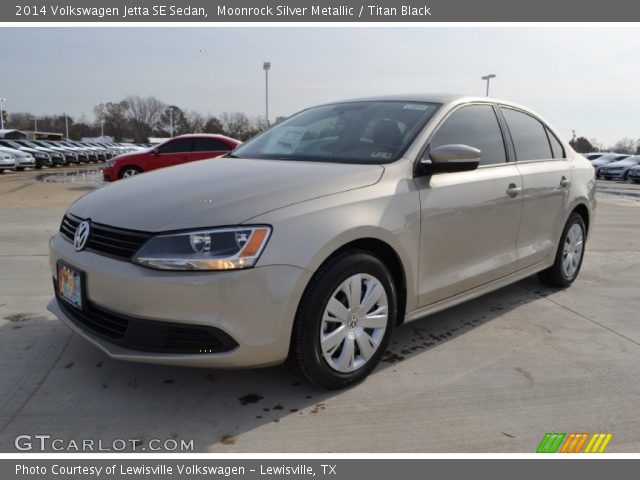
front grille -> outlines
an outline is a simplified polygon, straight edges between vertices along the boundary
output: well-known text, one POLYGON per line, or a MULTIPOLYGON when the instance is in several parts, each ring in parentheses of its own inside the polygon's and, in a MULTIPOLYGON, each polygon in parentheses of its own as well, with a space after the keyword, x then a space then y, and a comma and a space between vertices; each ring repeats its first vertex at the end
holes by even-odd
MULTIPOLYGON (((92 222, 89 238, 85 248, 92 251, 121 259, 129 260, 153 234, 146 232, 118 228, 92 222)), ((60 226, 60 232, 68 239, 72 242, 74 238, 77 227, 84 220, 69 214, 65 214, 60 226)))
POLYGON ((222 353, 232 350, 238 346, 237 342, 224 332, 214 327, 199 325, 190 325, 178 323, 143 319, 123 315, 104 308, 88 300, 83 310, 78 309, 59 297, 56 289, 56 298, 61 309, 76 325, 96 336, 121 347, 133 350, 160 353, 188 354, 209 353, 222 353))

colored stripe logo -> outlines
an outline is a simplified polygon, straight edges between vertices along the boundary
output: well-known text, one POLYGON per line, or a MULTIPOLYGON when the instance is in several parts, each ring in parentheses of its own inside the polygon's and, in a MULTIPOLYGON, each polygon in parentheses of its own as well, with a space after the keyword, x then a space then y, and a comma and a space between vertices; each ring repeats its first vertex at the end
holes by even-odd
POLYGON ((611 433, 559 433, 554 432, 545 434, 535 453, 603 453, 614 435, 611 433))

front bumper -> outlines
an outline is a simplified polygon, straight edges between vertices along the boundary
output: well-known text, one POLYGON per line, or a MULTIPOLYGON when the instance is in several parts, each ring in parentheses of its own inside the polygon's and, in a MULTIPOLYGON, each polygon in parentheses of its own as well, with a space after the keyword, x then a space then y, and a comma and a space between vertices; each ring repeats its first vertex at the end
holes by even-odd
POLYGON ((626 172, 624 170, 614 171, 609 171, 602 169, 600 171, 600 176, 608 180, 617 179, 623 179, 626 172))
POLYGON ((103 175, 103 179, 108 182, 114 181, 117 179, 115 175, 115 168, 113 167, 104 167, 102 171, 103 175))
POLYGON ((35 161, 35 166, 37 167, 48 166, 52 166, 53 164, 53 162, 51 158, 36 158, 35 161))
POLYGON ((629 173, 628 178, 634 180, 640 180, 640 170, 634 169, 633 169, 629 171, 629 173))
POLYGON ((311 272, 301 268, 287 265, 274 265, 244 270, 212 272, 170 272, 153 270, 86 251, 76 252, 70 242, 57 233, 51 240, 50 263, 55 277, 56 263, 60 259, 85 273, 86 299, 94 304, 121 315, 156 322, 211 327, 220 330, 233 339, 237 345, 233 350, 220 353, 203 353, 183 354, 144 351, 126 348, 104 339, 66 315, 55 297, 47 308, 74 331, 96 345, 113 358, 132 361, 188 366, 233 368, 265 366, 280 363, 287 357, 293 321, 300 297, 311 276, 311 272))

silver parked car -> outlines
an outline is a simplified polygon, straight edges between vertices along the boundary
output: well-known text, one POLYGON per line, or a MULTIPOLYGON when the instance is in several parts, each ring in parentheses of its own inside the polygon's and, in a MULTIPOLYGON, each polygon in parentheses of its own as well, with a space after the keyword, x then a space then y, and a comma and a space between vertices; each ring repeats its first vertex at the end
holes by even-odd
POLYGON ((94 191, 74 203, 63 218, 59 232, 52 239, 50 258, 56 295, 48 307, 68 326, 116 359, 191 366, 216 367, 267 366, 287 360, 313 383, 324 388, 341 388, 365 378, 379 361, 396 326, 490 292, 536 273, 548 284, 565 288, 578 276, 594 211, 595 169, 534 112, 510 102, 480 98, 423 95, 383 97, 328 104, 304 110, 220 158, 159 170, 94 191))
POLYGON ((596 178, 601 178, 601 168, 611 163, 620 161, 630 156, 627 154, 612 153, 608 153, 601 156, 596 159, 591 159, 591 163, 595 170, 596 174, 596 178))
POLYGON ((607 180, 628 180, 630 169, 640 163, 640 155, 635 156, 628 156, 621 160, 609 163, 601 167, 599 172, 601 177, 607 180))
POLYGON ((36 166, 36 162, 34 156, 30 153, 22 151, 17 149, 6 147, 0 145, 0 152, 4 154, 12 156, 14 158, 15 168, 17 170, 23 170, 26 168, 33 168, 36 166))
POLYGON ((7 152, 3 152, 0 148, 0 173, 2 173, 6 170, 14 170, 16 167, 16 163, 15 156, 7 152))
POLYGON ((628 175, 628 179, 632 181, 634 183, 640 183, 640 164, 635 166, 630 169, 628 175))

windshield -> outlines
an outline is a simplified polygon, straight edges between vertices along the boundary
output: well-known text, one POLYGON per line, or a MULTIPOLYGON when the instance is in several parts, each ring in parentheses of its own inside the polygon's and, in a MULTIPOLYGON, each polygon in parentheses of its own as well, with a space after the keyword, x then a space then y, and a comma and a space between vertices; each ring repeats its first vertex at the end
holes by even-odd
POLYGON ((4 142, 7 146, 8 145, 13 148, 18 149, 22 148, 23 146, 15 142, 11 141, 6 141, 4 142))
POLYGON ((230 156, 242 158, 297 160, 356 163, 387 163, 398 160, 440 105, 431 103, 390 101, 380 101, 368 102, 363 101, 322 106, 309 109, 297 114, 235 149, 230 156))

